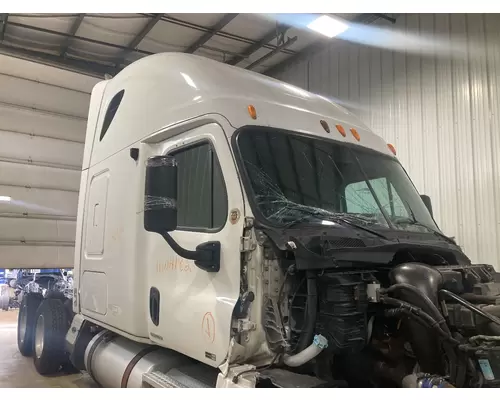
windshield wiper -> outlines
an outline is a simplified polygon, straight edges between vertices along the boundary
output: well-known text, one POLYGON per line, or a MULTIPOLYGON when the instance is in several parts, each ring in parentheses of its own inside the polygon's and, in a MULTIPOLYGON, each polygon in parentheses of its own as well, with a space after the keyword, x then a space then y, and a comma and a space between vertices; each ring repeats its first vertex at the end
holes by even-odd
MULTIPOLYGON (((341 217, 334 217, 339 221, 346 224, 354 227, 358 229, 363 230, 377 236, 386 240, 390 240, 386 236, 376 231, 353 222, 341 217)), ((353 217, 348 217, 351 218, 353 217)))
POLYGON ((405 223, 409 224, 410 225, 422 227, 428 230, 434 234, 435 235, 454 245, 457 245, 455 241, 449 237, 445 235, 439 231, 432 228, 422 223, 417 220, 413 211, 407 201, 405 202, 411 217, 406 219, 405 223))
MULTIPOLYGON (((287 205, 287 208, 305 213, 307 215, 335 223, 348 225, 353 227, 384 239, 389 240, 386 236, 376 231, 358 224, 354 222, 349 220, 357 217, 350 216, 347 220, 344 216, 332 214, 325 210, 324 211, 317 209, 311 209, 306 206, 295 205, 287 205)), ((305 221, 308 219, 305 215, 297 220, 285 225, 286 229, 305 221)))
POLYGON ((456 245, 456 242, 451 238, 447 236, 439 231, 432 228, 422 223, 415 220, 414 220, 410 222, 411 225, 423 227, 423 228, 427 229, 437 236, 440 237, 449 243, 456 245))

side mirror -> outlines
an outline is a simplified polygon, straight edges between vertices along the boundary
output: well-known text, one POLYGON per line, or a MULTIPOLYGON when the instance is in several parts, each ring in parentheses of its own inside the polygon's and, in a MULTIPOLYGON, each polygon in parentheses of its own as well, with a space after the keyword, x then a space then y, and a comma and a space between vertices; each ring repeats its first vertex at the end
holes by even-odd
POLYGON ((207 242, 199 244, 195 250, 189 250, 182 247, 171 237, 169 233, 176 230, 177 226, 177 164, 174 158, 170 156, 156 156, 148 159, 146 169, 144 212, 144 227, 146 231, 160 234, 176 254, 185 259, 193 260, 198 267, 203 270, 209 272, 218 272, 220 268, 220 259, 221 247, 220 242, 216 241, 207 242))
POLYGON ((170 156, 156 156, 148 159, 146 169, 145 193, 144 206, 144 227, 146 231, 162 234, 174 231, 177 227, 177 164, 174 158, 170 156))
POLYGON ((433 213, 432 204, 430 197, 426 195, 421 195, 421 198, 423 202, 428 210, 431 216, 433 217, 433 213))

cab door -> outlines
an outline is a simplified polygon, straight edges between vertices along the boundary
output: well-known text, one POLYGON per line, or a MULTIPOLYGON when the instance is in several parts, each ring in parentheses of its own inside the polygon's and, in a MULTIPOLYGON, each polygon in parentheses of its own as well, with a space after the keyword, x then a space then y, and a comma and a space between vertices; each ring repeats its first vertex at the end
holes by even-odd
POLYGON ((148 279, 150 297, 148 305, 148 324, 150 339, 162 346, 175 350, 212 366, 218 366, 223 362, 229 348, 232 313, 239 296, 240 284, 240 238, 243 231, 244 199, 227 137, 219 124, 210 123, 167 140, 158 146, 156 154, 169 154, 176 158, 178 166, 178 196, 177 200, 178 228, 170 234, 178 244, 187 250, 193 250, 201 243, 218 240, 221 244, 221 262, 219 272, 207 272, 197 267, 194 262, 178 256, 160 235, 146 232, 148 279))

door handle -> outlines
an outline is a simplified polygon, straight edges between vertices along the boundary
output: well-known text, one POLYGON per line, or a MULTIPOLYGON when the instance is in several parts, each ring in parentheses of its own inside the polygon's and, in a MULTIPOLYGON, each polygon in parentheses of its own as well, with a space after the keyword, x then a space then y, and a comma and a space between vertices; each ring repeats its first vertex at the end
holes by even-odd
POLYGON ((151 287, 150 290, 149 300, 150 316, 151 320, 155 326, 159 326, 160 310, 160 293, 158 289, 154 287, 151 287))

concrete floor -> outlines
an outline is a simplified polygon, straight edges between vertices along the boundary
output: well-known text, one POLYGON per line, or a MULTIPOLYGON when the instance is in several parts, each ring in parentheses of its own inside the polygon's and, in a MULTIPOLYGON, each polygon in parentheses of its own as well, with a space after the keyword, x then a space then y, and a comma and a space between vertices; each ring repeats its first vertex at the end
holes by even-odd
POLYGON ((80 374, 62 375, 51 377, 43 377, 38 374, 34 367, 32 358, 23 357, 19 352, 17 345, 17 318, 18 314, 17 310, 12 310, 8 311, 0 311, 0 388, 81 388, 98 387, 87 374, 80 374))

